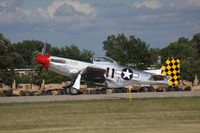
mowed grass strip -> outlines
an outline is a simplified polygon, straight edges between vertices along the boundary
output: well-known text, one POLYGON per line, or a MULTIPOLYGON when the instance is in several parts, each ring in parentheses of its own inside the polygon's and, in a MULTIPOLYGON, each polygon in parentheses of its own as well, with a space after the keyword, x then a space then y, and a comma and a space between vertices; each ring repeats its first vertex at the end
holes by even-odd
POLYGON ((127 99, 115 100, 105 100, 83 101, 50 102, 44 103, 20 103, 0 104, 0 133, 63 133, 70 132, 77 133, 81 132, 94 133, 124 133, 122 132, 131 133, 200 133, 200 97, 194 97, 192 98, 167 98, 135 99, 130 103, 127 99))

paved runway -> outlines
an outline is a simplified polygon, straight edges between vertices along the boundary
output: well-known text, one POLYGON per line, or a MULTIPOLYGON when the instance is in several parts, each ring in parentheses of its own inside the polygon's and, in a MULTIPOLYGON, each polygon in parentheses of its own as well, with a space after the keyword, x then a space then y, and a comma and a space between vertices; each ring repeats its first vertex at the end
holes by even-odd
MULTIPOLYGON (((92 100, 109 99, 123 99, 128 98, 128 97, 127 93, 114 93, 110 94, 105 94, 87 95, 73 95, 75 96, 70 95, 66 95, 50 96, 29 96, 11 97, 0 97, 0 103, 15 103, 32 102, 42 102, 59 101, 63 101, 80 100, 92 100)), ((200 91, 192 92, 188 91, 190 92, 156 92, 136 93, 132 93, 132 98, 148 98, 165 97, 199 97, 200 95, 200 91)))

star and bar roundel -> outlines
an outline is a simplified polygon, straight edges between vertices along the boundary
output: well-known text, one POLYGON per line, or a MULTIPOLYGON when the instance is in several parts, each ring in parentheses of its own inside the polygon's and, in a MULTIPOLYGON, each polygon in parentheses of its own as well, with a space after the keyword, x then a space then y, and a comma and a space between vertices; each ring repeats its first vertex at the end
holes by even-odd
POLYGON ((126 68, 122 69, 121 77, 125 80, 131 80, 133 77, 133 71, 129 68, 126 68))

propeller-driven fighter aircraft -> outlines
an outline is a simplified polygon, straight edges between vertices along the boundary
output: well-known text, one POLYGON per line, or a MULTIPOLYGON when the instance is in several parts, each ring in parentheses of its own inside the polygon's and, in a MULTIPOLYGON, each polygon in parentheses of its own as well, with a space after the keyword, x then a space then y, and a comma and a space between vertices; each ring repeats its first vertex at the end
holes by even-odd
POLYGON ((154 71, 146 71, 148 72, 138 70, 128 67, 119 65, 117 62, 112 59, 107 57, 103 57, 93 58, 91 62, 85 62, 71 59, 58 57, 54 56, 50 56, 49 54, 44 54, 45 52, 45 46, 42 51, 42 55, 35 56, 35 60, 39 63, 43 65, 46 69, 56 72, 56 73, 70 77, 73 81, 69 90, 72 95, 78 94, 78 93, 80 89, 80 84, 81 78, 82 76, 97 79, 100 77, 104 80, 103 81, 104 85, 109 88, 120 88, 124 87, 126 88, 134 84, 150 84, 148 85, 155 84, 161 84, 168 85, 169 79, 169 77, 161 74, 161 69, 154 71))

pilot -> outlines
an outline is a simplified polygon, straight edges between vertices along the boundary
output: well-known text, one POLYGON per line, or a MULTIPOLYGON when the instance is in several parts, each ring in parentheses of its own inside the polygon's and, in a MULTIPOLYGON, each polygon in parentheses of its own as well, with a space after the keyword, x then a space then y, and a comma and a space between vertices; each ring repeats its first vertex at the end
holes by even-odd
POLYGON ((97 57, 96 61, 99 62, 100 61, 100 57, 97 57))

